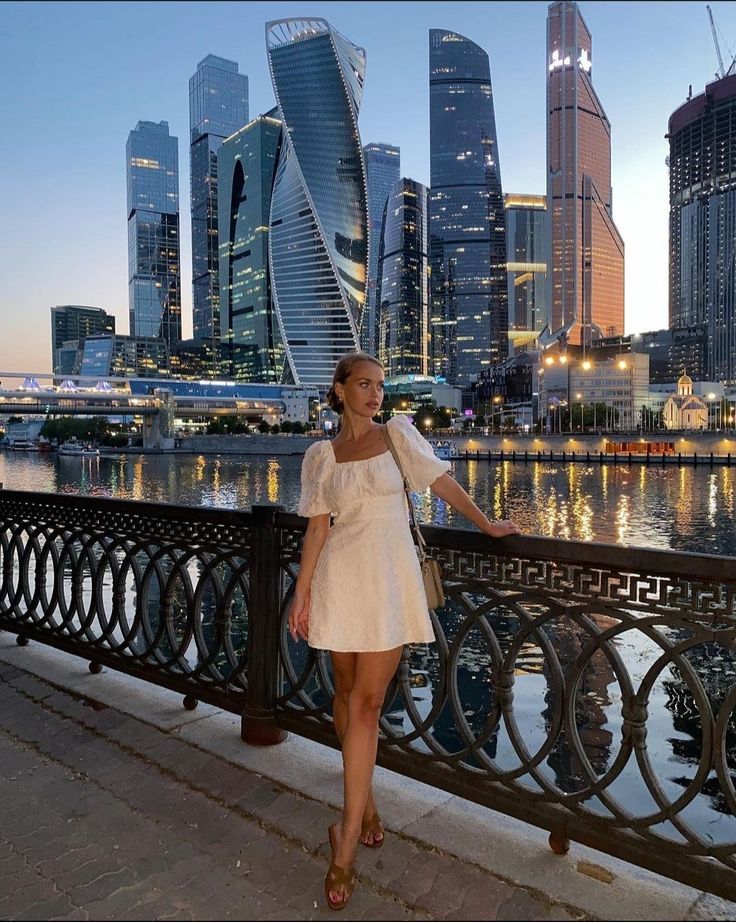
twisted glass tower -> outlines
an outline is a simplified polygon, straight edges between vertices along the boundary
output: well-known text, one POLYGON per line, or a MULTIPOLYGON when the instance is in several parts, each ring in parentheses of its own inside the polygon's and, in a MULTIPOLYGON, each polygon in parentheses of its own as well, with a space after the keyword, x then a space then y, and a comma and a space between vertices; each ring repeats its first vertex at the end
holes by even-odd
POLYGON ((368 228, 366 174, 357 122, 365 71, 365 52, 348 41, 322 19, 289 19, 269 22, 266 26, 266 41, 273 86, 284 131, 271 200, 269 254, 274 301, 287 357, 287 377, 299 385, 329 385, 337 360, 347 352, 358 350, 360 321, 366 297, 368 228))

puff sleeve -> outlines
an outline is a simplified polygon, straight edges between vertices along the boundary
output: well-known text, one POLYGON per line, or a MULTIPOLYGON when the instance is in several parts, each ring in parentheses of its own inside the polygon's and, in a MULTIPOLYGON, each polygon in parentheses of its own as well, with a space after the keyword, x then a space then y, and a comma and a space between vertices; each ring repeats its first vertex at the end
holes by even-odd
POLYGON ((414 491, 423 491, 439 477, 451 469, 450 463, 436 457, 430 444, 404 416, 395 416, 388 421, 387 426, 400 458, 410 487, 414 491))
POLYGON ((320 441, 309 447, 304 456, 301 471, 301 492, 297 511, 299 515, 307 518, 324 514, 328 514, 332 511, 326 500, 324 488, 329 459, 326 452, 333 452, 329 441, 320 441))

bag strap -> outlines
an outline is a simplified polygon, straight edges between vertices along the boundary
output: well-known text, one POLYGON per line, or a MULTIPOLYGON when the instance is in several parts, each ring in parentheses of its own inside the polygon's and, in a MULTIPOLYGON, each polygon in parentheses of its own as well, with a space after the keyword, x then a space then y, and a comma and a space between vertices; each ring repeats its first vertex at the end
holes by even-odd
POLYGON ((410 528, 422 562, 426 556, 426 543, 417 524, 413 502, 411 498, 411 493, 409 485, 402 463, 386 425, 381 426, 383 436, 402 477, 404 490, 409 512, 410 528))

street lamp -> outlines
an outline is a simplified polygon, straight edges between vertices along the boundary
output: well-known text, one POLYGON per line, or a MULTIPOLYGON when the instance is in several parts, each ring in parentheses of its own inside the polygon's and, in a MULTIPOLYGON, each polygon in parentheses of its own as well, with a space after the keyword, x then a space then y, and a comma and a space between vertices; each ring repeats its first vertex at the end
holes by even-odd
MULTIPOLYGON (((491 405, 491 435, 495 434, 494 433, 494 426, 495 414, 496 406, 502 402, 502 398, 499 394, 493 397, 493 401, 491 405)), ((503 415, 502 413, 501 423, 499 429, 502 430, 503 415)))

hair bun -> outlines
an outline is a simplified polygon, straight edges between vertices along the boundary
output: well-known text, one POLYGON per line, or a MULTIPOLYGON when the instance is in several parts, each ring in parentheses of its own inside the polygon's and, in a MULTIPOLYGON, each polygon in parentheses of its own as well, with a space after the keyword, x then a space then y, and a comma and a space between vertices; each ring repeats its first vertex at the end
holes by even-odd
POLYGON ((344 408, 342 401, 338 397, 334 387, 330 387, 326 395, 326 401, 332 410, 338 413, 342 412, 344 408))

